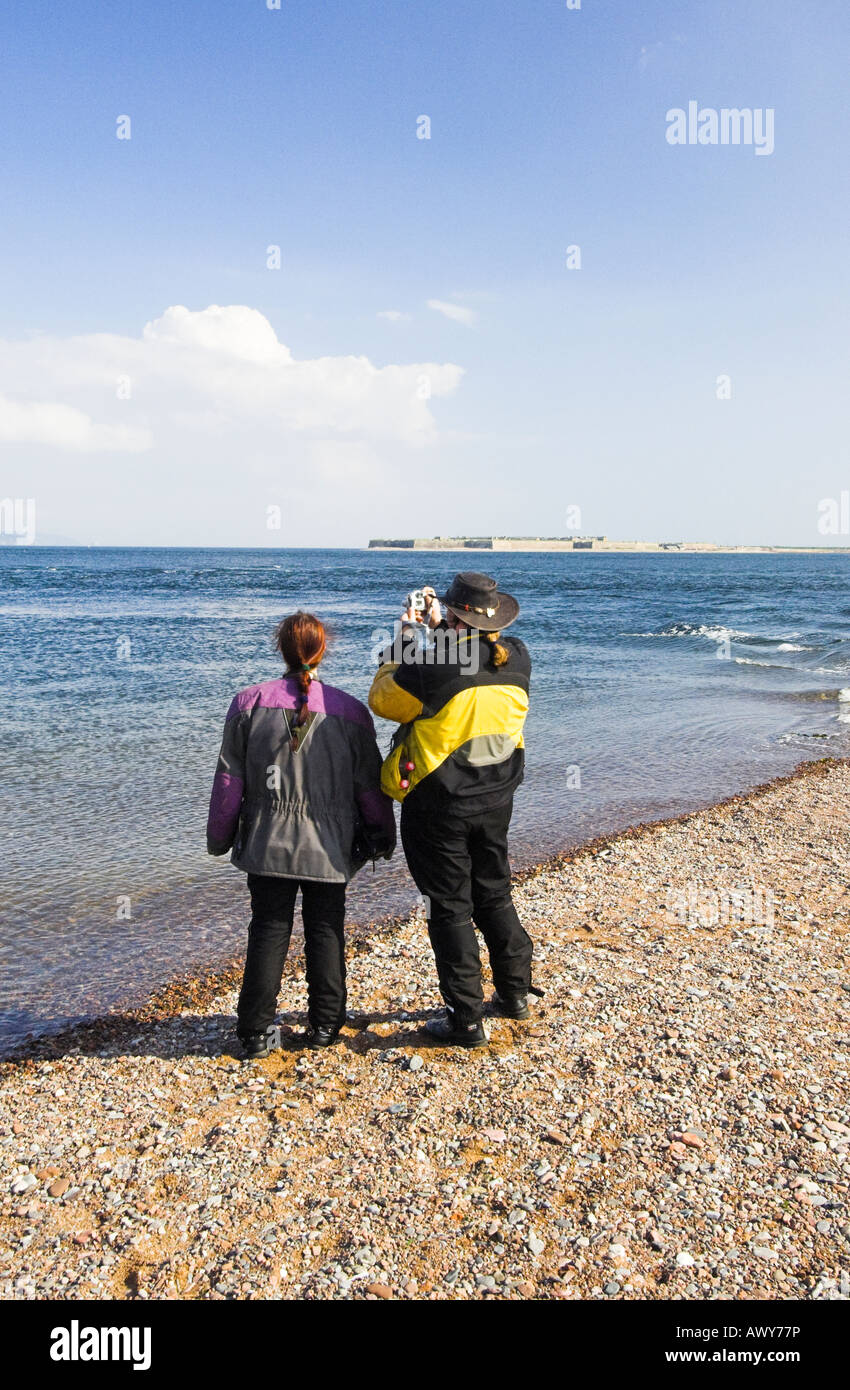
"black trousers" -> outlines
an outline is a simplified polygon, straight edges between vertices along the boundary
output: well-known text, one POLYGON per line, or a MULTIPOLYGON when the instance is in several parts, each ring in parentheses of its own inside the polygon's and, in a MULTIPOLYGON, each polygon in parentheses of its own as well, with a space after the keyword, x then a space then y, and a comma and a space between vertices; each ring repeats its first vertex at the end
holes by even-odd
POLYGON ((434 952, 442 996, 460 1024, 473 1023, 482 1017, 483 1003, 480 956, 475 928, 480 930, 487 947, 496 991, 503 997, 527 992, 531 982, 532 943, 519 920, 511 895, 507 837, 513 802, 477 815, 433 814, 411 802, 402 803, 401 836, 408 865, 418 889, 427 899, 429 935, 434 952))
POLYGON ((344 939, 345 883, 324 883, 248 874, 252 908, 245 969, 237 1009, 237 1033, 241 1037, 250 1032, 261 1032, 274 1022, 283 969, 291 936, 296 898, 300 886, 304 927, 309 1023, 316 1028, 338 1029, 345 1019, 346 1003, 344 939))

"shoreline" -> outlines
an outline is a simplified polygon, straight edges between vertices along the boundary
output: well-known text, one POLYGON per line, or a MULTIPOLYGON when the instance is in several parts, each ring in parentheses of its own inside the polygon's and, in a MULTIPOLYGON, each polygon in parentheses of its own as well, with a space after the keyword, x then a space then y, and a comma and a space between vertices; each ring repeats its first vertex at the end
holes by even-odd
MULTIPOLYGON (((132 1032, 138 1025, 167 1018, 190 1007, 205 1008, 216 996, 240 984, 244 962, 244 952, 239 952, 228 962, 204 970, 180 972, 154 990, 139 1004, 129 1009, 118 1005, 104 1013, 79 1019, 53 1032, 29 1034, 7 1052, 0 1053, 0 1065, 62 1055, 62 1049, 87 1044, 90 1051, 117 1037, 122 1030, 132 1032)), ((780 774, 750 788, 684 812, 631 825, 600 834, 513 872, 513 888, 518 888, 541 875, 611 848, 619 840, 636 840, 664 828, 687 823, 695 817, 763 797, 775 789, 811 777, 820 776, 837 766, 850 766, 850 758, 824 758, 800 761, 789 773, 780 774)), ((359 949, 357 944, 388 937, 412 916, 411 912, 389 914, 370 922, 346 924, 346 949, 359 949)), ((300 932, 294 934, 287 961, 287 972, 292 961, 303 957, 303 941, 300 932)))
POLYGON ((422 912, 348 938, 349 1013, 336 1048, 305 1052, 290 1035, 306 1021, 306 994, 299 951, 287 964, 281 1000, 282 1048, 258 1063, 235 1056, 234 1016, 239 968, 171 985, 129 1015, 114 1014, 40 1041, 28 1055, 0 1063, 0 1233, 0 1297, 14 1299, 510 1300, 850 1300, 850 830, 850 759, 818 761, 707 808, 595 838, 516 876, 516 907, 534 942, 534 981, 544 992, 526 1023, 489 1014, 490 1047, 474 1052, 439 1048, 423 1033, 423 1023, 441 1004, 422 912), (750 895, 758 910, 739 916, 722 911, 733 895, 750 895))

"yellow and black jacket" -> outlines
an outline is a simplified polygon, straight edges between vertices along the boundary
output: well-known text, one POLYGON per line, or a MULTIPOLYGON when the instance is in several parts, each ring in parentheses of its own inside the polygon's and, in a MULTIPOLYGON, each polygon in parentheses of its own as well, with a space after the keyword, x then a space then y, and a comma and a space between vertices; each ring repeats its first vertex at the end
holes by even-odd
POLYGON ((399 802, 408 799, 420 809, 439 809, 476 814, 508 802, 524 774, 523 728, 528 708, 531 662, 526 648, 520 640, 500 635, 498 643, 508 651, 508 661, 497 668, 490 663, 490 646, 475 632, 460 633, 454 653, 444 660, 429 659, 429 649, 417 652, 415 660, 382 662, 369 693, 369 706, 377 716, 400 723, 391 751, 383 763, 381 785, 385 793, 399 802), (406 762, 413 762, 413 771, 403 770, 406 762), (405 777, 410 783, 406 789, 400 785, 405 777))

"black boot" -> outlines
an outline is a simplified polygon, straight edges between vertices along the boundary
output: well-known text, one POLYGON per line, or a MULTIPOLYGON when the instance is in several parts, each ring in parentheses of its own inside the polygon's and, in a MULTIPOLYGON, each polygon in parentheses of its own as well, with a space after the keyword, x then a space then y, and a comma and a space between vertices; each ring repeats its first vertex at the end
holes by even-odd
POLYGON ((252 1032, 239 1035, 243 1046, 243 1056, 245 1060, 253 1060, 267 1057, 274 1050, 280 1047, 280 1029, 275 1025, 270 1025, 264 1032, 252 1032))
POLYGON ((518 1020, 526 1020, 529 1016, 528 996, 524 994, 502 996, 495 994, 492 1001, 492 1005, 494 1012, 511 1019, 518 1020))
POLYGON ((507 991, 503 993, 495 992, 492 999, 491 1004, 493 1011, 505 1017, 516 1020, 525 1020, 530 1016, 529 995, 533 995, 542 999, 544 992, 530 984, 527 989, 518 993, 511 993, 507 991))
POLYGON ((489 1034, 482 1020, 468 1024, 457 1023, 453 1010, 447 1008, 446 1013, 437 1019, 428 1020, 425 1025, 425 1030, 433 1040, 441 1044, 475 1048, 487 1046, 489 1042, 489 1034))
POLYGON ((321 1027, 316 1028, 310 1025, 307 1029, 298 1039, 301 1046, 312 1048, 324 1048, 335 1044, 340 1040, 339 1028, 333 1029, 321 1027))

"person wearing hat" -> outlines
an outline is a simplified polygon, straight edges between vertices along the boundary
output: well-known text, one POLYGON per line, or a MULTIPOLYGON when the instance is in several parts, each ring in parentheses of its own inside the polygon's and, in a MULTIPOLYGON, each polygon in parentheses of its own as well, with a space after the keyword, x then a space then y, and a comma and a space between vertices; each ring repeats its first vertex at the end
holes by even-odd
POLYGON ((447 1013, 425 1024, 430 1035, 440 1043, 478 1048, 487 1044, 477 927, 487 946, 496 991, 494 1008, 513 1019, 527 1018, 531 980, 532 942, 521 924, 512 899, 507 841, 514 794, 524 774, 523 726, 527 715, 531 662, 523 642, 501 634, 519 615, 519 604, 486 574, 458 573, 444 596, 447 617, 443 621, 437 596, 431 598, 425 621, 435 632, 431 647, 413 643, 387 650, 368 694, 371 711, 400 725, 382 769, 382 789, 401 804, 401 838, 412 877, 428 903, 428 929, 447 1013))

